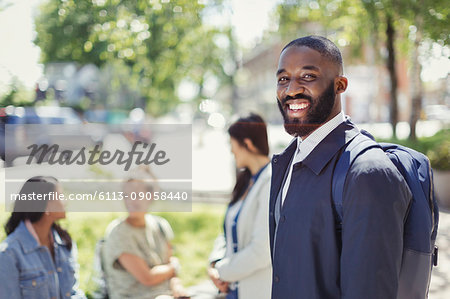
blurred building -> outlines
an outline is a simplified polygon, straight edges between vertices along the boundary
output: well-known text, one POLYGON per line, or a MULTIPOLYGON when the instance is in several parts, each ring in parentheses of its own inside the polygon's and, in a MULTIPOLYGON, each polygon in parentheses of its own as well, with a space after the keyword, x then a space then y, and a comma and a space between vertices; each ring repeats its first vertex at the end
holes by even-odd
POLYGON ((237 78, 239 102, 239 112, 256 112, 265 116, 266 120, 272 123, 282 123, 282 119, 276 103, 276 72, 278 65, 278 57, 284 45, 280 42, 274 42, 270 45, 260 44, 243 58, 242 68, 238 71, 237 78))

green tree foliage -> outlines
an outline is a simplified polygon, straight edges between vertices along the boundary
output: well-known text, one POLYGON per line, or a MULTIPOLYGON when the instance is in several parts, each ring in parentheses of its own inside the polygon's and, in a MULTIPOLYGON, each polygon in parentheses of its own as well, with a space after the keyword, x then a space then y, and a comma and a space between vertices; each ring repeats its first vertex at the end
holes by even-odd
POLYGON ((450 45, 450 7, 448 1, 444 0, 395 0, 398 15, 403 19, 408 21, 412 25, 416 26, 417 30, 423 30, 423 38, 432 40, 444 45, 450 45))
MULTIPOLYGON (((92 63, 102 68, 110 68, 112 75, 111 88, 120 93, 125 89, 138 92, 135 96, 146 103, 147 111, 154 115, 161 115, 171 110, 178 102, 175 90, 180 81, 186 77, 198 84, 202 84, 205 73, 212 73, 220 78, 224 76, 219 59, 222 50, 217 47, 213 41, 215 35, 220 34, 217 30, 205 26, 202 22, 202 13, 209 8, 203 1, 179 0, 141 0, 131 1, 109 0, 48 0, 41 6, 40 13, 36 19, 37 36, 34 42, 42 49, 42 63, 69 61, 74 61, 82 65, 92 63)), ((208 1, 213 6, 220 6, 220 1, 208 1)))
POLYGON ((11 84, 9 86, 9 91, 0 96, 0 107, 5 107, 10 105, 19 106, 29 106, 33 105, 33 97, 34 95, 32 91, 26 89, 26 87, 19 81, 17 77, 13 77, 11 84))

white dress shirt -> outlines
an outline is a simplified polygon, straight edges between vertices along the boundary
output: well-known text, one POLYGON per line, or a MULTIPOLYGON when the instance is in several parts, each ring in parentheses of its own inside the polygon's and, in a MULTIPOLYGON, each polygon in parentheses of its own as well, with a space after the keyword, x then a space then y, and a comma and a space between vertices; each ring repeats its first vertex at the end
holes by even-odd
POLYGON ((314 131, 303 141, 301 137, 297 137, 297 148, 294 154, 294 157, 290 165, 289 172, 282 190, 282 203, 283 205, 290 185, 293 165, 304 160, 323 139, 343 122, 345 121, 345 117, 342 111, 340 113, 314 131))

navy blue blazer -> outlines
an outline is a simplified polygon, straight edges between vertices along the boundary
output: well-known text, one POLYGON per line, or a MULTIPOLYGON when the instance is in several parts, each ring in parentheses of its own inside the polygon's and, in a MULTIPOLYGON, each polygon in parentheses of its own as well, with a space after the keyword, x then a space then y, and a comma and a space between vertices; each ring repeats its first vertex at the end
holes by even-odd
POLYGON ((344 146, 358 131, 350 121, 346 121, 333 130, 307 157, 304 161, 294 165, 291 182, 281 211, 277 229, 275 218, 275 205, 278 194, 281 190, 284 176, 296 147, 295 141, 281 155, 274 155, 272 161, 272 176, 270 197, 269 226, 273 272, 272 299, 304 299, 322 298, 383 299, 396 298, 399 273, 401 264, 403 247, 403 227, 412 195, 402 176, 381 149, 370 149, 357 158, 348 173, 344 188, 342 233, 336 233, 335 213, 331 196, 332 174, 340 152, 344 146))

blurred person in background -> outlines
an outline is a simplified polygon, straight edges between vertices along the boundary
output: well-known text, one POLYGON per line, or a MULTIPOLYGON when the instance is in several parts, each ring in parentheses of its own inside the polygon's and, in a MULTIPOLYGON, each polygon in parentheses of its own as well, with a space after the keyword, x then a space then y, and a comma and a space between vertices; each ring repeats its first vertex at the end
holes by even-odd
POLYGON ((267 131, 265 121, 258 115, 252 114, 247 117, 242 117, 232 124, 228 130, 230 136, 231 150, 235 158, 236 166, 239 170, 231 199, 226 212, 224 224, 224 234, 216 239, 213 251, 210 257, 210 266, 208 273, 211 279, 221 293, 226 293, 226 299, 251 299, 255 298, 262 299, 270 298, 271 282, 271 267, 268 226, 268 214, 271 168, 269 164, 269 149, 267 131))
POLYGON ((173 232, 169 223, 163 217, 147 214, 150 201, 140 196, 155 192, 155 184, 148 183, 141 178, 152 176, 148 169, 144 170, 140 169, 133 174, 123 185, 124 199, 128 214, 127 218, 114 220, 107 228, 105 240, 101 252, 108 294, 111 299, 133 298, 137 299, 170 298, 174 297, 188 298, 185 290, 177 276, 179 265, 178 259, 172 256, 172 247, 170 242, 173 238, 173 232), (136 196, 136 200, 131 199, 136 196))
POLYGON ((14 299, 70 298, 85 298, 84 293, 77 289, 78 285, 76 275, 78 268, 76 261, 77 248, 69 234, 56 223, 57 220, 65 218, 65 210, 60 200, 48 200, 48 194, 61 194, 61 187, 55 177, 37 176, 27 180, 19 192, 19 196, 28 198, 24 200, 16 200, 14 210, 5 226, 7 237, 0 245, 0 293, 2 298, 14 299), (31 200, 29 196, 33 194, 35 198, 40 195, 43 200, 31 200))

